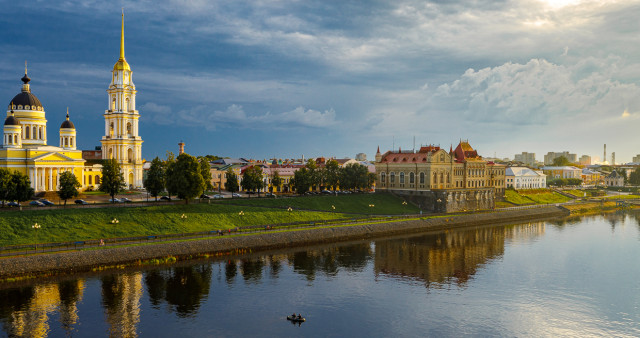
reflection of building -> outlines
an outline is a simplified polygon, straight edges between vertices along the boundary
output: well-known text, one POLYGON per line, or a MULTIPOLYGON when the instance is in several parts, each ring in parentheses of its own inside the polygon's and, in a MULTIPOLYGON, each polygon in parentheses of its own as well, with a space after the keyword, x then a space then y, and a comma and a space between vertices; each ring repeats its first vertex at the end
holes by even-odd
MULTIPOLYGON (((77 303, 82 300, 84 288, 84 281, 80 280, 69 282, 62 282, 59 284, 44 284, 33 287, 30 299, 24 299, 26 305, 19 311, 12 311, 6 330, 9 336, 30 337, 47 337, 50 332, 50 316, 59 311, 62 324, 66 331, 71 332, 72 326, 76 324, 78 319, 77 308, 77 303)), ((3 298, 3 302, 8 301, 3 298)))
POLYGON ((102 278, 102 300, 106 313, 106 319, 110 328, 110 336, 119 337, 133 337, 137 336, 137 327, 140 320, 140 299, 142 295, 142 273, 136 272, 132 273, 119 275, 112 275, 102 278))
POLYGON ((477 271, 479 267, 490 259, 501 256, 504 252, 505 227, 499 227, 495 228, 485 228, 463 231, 458 231, 403 239, 383 240, 376 242, 374 269, 377 273, 385 274, 394 276, 414 278, 425 282, 428 288, 431 283, 446 284, 452 281, 459 285, 464 285, 477 271))
POLYGON ((432 284, 448 284, 452 282, 462 286, 475 274, 482 265, 504 253, 505 239, 510 239, 520 241, 527 241, 544 234, 545 228, 544 222, 538 222, 507 227, 503 226, 468 230, 456 230, 438 234, 412 237, 401 239, 380 240, 375 242, 375 253, 374 270, 376 274, 383 274, 396 277, 417 279, 424 282, 428 288, 432 284))
POLYGON ((143 174, 142 169, 143 164, 141 150, 143 141, 139 134, 139 114, 136 108, 136 90, 132 78, 132 71, 125 58, 124 49, 124 14, 122 20, 120 51, 120 56, 113 68, 111 82, 107 91, 109 99, 109 108, 104 112, 105 124, 105 135, 101 139, 103 159, 116 159, 120 165, 125 181, 129 187, 142 187, 143 174))

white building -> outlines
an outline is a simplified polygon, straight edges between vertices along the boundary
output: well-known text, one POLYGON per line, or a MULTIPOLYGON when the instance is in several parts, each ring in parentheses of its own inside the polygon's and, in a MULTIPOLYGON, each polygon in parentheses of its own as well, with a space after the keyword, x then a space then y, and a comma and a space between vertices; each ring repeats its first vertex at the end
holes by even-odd
POLYGON ((546 176, 543 172, 535 171, 527 167, 507 167, 505 173, 505 183, 506 188, 523 189, 535 189, 546 188, 546 176))

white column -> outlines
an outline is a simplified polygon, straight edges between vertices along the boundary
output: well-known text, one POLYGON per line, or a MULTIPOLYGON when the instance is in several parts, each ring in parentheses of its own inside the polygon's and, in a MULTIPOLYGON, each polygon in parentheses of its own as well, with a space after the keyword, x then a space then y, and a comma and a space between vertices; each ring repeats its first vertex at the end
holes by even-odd
POLYGON ((53 181, 52 168, 48 168, 49 170, 49 182, 47 186, 47 189, 48 191, 52 191, 53 189, 53 181))

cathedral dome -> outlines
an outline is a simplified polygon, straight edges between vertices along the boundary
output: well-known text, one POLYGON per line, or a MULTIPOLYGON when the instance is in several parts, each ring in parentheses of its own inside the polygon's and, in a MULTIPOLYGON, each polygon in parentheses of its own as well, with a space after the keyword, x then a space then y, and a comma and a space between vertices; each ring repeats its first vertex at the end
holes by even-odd
POLYGON ((19 121, 12 115, 6 118, 4 124, 5 126, 9 125, 13 125, 16 126, 20 125, 19 121))
POLYGON ((61 124, 60 129, 65 129, 63 128, 71 129, 75 129, 75 127, 73 123, 69 120, 69 115, 67 110, 66 120, 61 124))
MULTIPOLYGON (((12 100, 14 107, 10 107, 10 109, 17 109, 16 107, 19 106, 25 107, 28 106, 30 110, 42 110, 42 105, 38 98, 30 92, 29 84, 30 78, 26 75, 21 79, 24 83, 21 93, 17 94, 12 100)), ((25 108, 18 108, 23 109, 25 108)))

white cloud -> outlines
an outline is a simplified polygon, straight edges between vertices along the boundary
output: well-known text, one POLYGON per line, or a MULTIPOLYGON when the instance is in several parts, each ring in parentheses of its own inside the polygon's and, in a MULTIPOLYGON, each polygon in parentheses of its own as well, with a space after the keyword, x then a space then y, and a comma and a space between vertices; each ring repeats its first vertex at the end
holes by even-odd
POLYGON ((268 112, 264 114, 247 114, 241 105, 232 104, 225 111, 213 110, 209 106, 201 105, 173 113, 171 107, 156 104, 151 102, 141 106, 140 111, 150 115, 150 121, 158 124, 167 125, 200 126, 210 130, 214 130, 220 127, 227 126, 246 129, 259 129, 270 128, 274 129, 297 128, 326 128, 336 126, 337 124, 335 111, 332 109, 322 112, 302 107, 298 107, 293 110, 276 114, 268 112))
POLYGON ((578 117, 589 118, 594 122, 619 116, 624 111, 640 111, 640 88, 635 84, 624 83, 613 79, 617 71, 619 59, 614 58, 605 59, 588 59, 568 66, 555 64, 542 59, 533 59, 525 64, 507 63, 496 67, 477 70, 469 69, 458 80, 439 86, 434 97, 439 108, 446 110, 448 106, 463 114, 465 120, 480 122, 491 122, 516 126, 526 124, 547 125, 554 121, 578 117))

